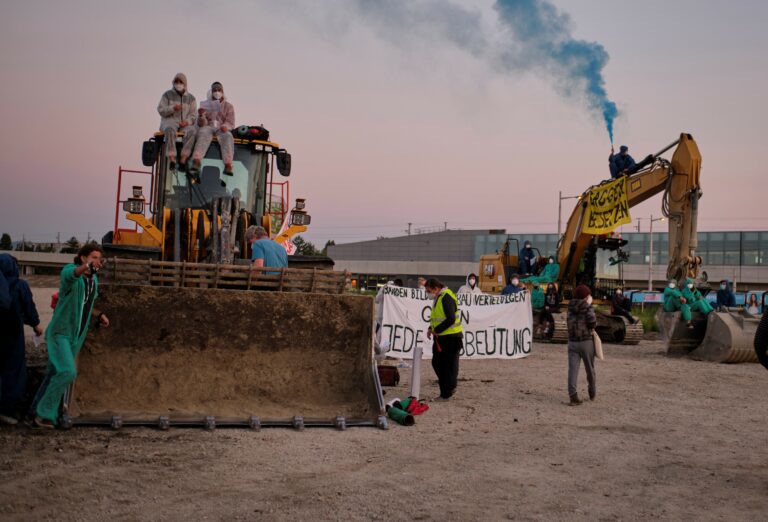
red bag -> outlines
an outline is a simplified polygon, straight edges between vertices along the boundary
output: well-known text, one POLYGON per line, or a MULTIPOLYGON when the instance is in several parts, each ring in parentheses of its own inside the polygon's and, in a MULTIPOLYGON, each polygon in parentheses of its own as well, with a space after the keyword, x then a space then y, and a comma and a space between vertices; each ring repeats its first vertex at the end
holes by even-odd
POLYGON ((56 308, 59 296, 59 294, 60 293, 56 292, 52 294, 51 303, 50 305, 52 309, 55 309, 56 308))

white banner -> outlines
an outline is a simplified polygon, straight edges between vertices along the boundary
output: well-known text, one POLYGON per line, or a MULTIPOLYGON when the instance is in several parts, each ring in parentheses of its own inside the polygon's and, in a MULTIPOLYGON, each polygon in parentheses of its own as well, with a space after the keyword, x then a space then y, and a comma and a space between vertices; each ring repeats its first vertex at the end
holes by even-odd
MULTIPOLYGON (((532 352, 532 311, 529 292, 521 292, 513 295, 458 294, 459 311, 464 333, 464 348, 461 354, 462 358, 483 359, 491 358, 510 359, 525 357, 532 352)), ((391 349, 389 356, 410 359, 417 345, 421 347, 425 358, 431 358, 432 341, 426 338, 433 302, 423 290, 386 285, 383 289, 383 316, 380 342, 389 342, 391 349)))

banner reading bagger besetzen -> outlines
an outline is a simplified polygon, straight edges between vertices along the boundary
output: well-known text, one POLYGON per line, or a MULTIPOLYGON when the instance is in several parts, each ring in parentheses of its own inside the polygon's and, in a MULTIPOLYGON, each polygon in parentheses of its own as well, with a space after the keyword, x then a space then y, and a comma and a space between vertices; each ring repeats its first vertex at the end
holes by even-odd
MULTIPOLYGON (((532 352, 532 312, 529 292, 521 292, 513 295, 461 294, 457 296, 464 336, 463 358, 490 358, 511 359, 525 357, 532 352)), ((389 356, 412 359, 415 347, 420 346, 425 358, 431 358, 432 341, 426 338, 433 302, 423 290, 386 285, 383 289, 383 317, 381 331, 381 343, 388 342, 391 348, 389 356)))

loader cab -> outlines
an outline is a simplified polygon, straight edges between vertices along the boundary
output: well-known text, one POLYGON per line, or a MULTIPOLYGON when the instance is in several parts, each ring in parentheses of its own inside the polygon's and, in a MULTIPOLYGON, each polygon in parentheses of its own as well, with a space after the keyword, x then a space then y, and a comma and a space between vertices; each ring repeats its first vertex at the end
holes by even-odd
MULTIPOLYGON (((242 209, 254 216, 262 216, 270 210, 268 203, 271 195, 275 157, 288 154, 276 143, 262 140, 242 139, 235 139, 233 169, 233 176, 224 175, 224 165, 218 143, 215 138, 201 163, 200 173, 195 176, 177 169, 170 170, 161 133, 156 133, 153 139, 157 144, 157 153, 154 165, 157 173, 156 180, 157 207, 163 209, 209 209, 215 197, 238 197, 242 209)), ((288 176, 290 172, 290 167, 278 170, 284 176, 288 176)), ((177 141, 177 157, 180 156, 181 143, 177 141)), ((156 216, 158 225, 161 216, 156 216)))
POLYGON ((585 284, 591 288, 594 299, 601 301, 609 301, 617 287, 624 286, 623 273, 623 263, 628 262, 628 255, 622 248, 629 242, 619 237, 609 236, 595 236, 586 249, 578 270, 576 274, 576 284, 585 284))
MULTIPOLYGON (((276 143, 269 141, 269 133, 262 127, 242 126, 234 130, 233 175, 224 174, 224 166, 219 145, 215 137, 202 161, 199 173, 191 174, 188 168, 183 172, 177 167, 172 170, 166 154, 163 133, 157 132, 142 145, 142 162, 148 171, 118 169, 118 190, 114 229, 104 236, 102 243, 110 255, 176 261, 230 263, 250 257, 250 245, 245 236, 245 230, 252 225, 263 225, 279 243, 288 240, 294 235, 305 231, 310 221, 302 198, 291 209, 288 181, 279 179, 290 175, 291 155, 276 143), (133 186, 131 197, 124 198, 121 194, 125 189, 124 176, 144 175, 141 186, 133 186), (126 221, 134 224, 127 228, 123 226, 126 221)), ((177 159, 181 153, 181 135, 176 136, 177 159)))

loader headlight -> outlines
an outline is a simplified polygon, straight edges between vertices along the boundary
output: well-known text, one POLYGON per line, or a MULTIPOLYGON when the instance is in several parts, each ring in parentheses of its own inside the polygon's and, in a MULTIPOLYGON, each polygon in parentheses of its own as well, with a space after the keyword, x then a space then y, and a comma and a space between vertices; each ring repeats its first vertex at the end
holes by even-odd
POLYGON ((133 186, 132 189, 133 198, 142 198, 143 196, 143 191, 142 186, 133 186))
POLYGON ((304 198, 297 198, 296 200, 295 209, 299 210, 303 210, 305 207, 306 206, 304 198))
POLYGON ((311 216, 303 211, 297 211, 295 210, 291 212, 291 222, 290 220, 291 225, 305 226, 310 224, 311 220, 311 216))
POLYGON ((129 213, 136 214, 144 214, 144 200, 139 198, 130 198, 123 203, 123 210, 129 213))

